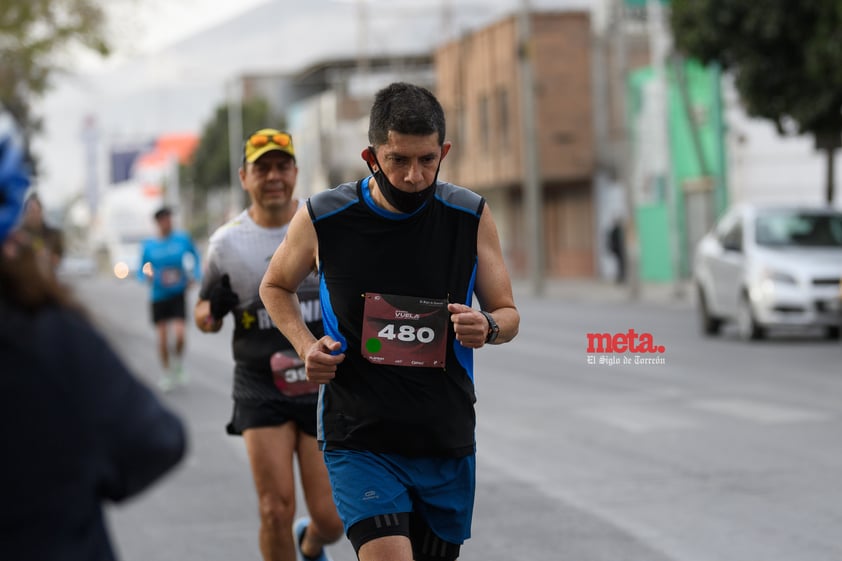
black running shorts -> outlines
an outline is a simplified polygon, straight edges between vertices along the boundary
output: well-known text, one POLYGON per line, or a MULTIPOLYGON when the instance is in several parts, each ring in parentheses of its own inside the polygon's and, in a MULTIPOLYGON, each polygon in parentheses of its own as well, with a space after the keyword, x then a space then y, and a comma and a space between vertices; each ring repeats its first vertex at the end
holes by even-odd
POLYGON ((269 400, 235 400, 231 419, 226 428, 228 435, 241 435, 244 430, 252 428, 279 426, 288 422, 294 422, 303 433, 316 437, 316 419, 317 411, 315 402, 304 402, 269 400))
POLYGON ((152 302, 152 320, 154 324, 162 321, 174 319, 180 319, 184 320, 186 318, 185 301, 185 294, 183 292, 163 300, 152 302))

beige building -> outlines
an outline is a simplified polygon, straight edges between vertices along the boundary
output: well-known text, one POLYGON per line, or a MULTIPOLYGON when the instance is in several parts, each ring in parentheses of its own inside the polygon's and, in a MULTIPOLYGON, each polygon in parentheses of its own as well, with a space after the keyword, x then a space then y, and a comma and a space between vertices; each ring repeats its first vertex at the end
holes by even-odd
MULTIPOLYGON (((524 164, 524 145, 521 123, 521 81, 519 73, 518 17, 514 15, 445 45, 435 51, 436 93, 448 114, 448 139, 455 143, 442 170, 442 179, 471 188, 487 198, 497 221, 507 260, 514 276, 524 276, 530 266, 523 192, 524 164)), ((531 15, 531 50, 534 81, 537 145, 542 198, 546 272, 548 277, 590 277, 595 275, 595 240, 593 179, 596 164, 591 53, 592 40, 590 18, 588 12, 536 12, 531 15)))

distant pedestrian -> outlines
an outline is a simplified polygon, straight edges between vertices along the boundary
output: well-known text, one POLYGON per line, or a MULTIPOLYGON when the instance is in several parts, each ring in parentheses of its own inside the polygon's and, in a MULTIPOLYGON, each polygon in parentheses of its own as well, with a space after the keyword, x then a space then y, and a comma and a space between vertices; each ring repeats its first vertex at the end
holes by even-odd
POLYGON ((116 557, 104 519, 103 502, 124 500, 141 492, 178 463, 185 453, 186 435, 183 423, 137 380, 55 277, 40 265, 38 241, 24 229, 12 230, 20 215, 28 177, 22 165, 20 143, 9 115, 0 109, 0 365, 0 456, 0 482, 0 559, 11 561, 114 561, 116 557))
POLYGON ((165 206, 155 212, 154 217, 158 230, 158 237, 146 239, 143 243, 137 276, 151 284, 151 316, 156 329, 159 357, 163 371, 158 383, 161 390, 168 391, 178 384, 186 384, 188 379, 183 363, 185 344, 186 292, 192 282, 201 279, 200 256, 187 232, 173 230, 172 209, 165 206), (175 341, 174 348, 170 351, 169 328, 173 329, 175 341), (192 265, 188 271, 184 258, 192 258, 192 265))
POLYGON ((614 255, 616 262, 616 274, 615 279, 616 283, 621 284, 626 281, 626 256, 625 235, 623 222, 621 218, 617 218, 612 224, 608 232, 607 239, 608 250, 614 255))

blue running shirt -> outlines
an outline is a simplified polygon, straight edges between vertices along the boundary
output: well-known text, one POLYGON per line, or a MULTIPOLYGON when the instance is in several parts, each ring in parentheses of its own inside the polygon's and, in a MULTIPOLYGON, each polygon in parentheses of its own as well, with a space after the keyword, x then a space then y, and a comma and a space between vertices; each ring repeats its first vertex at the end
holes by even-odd
POLYGON ((150 238, 143 241, 140 264, 137 275, 139 279, 145 281, 147 277, 143 270, 145 264, 150 263, 152 273, 151 300, 155 302, 169 298, 185 291, 191 278, 198 281, 201 277, 200 257, 190 237, 186 232, 175 231, 165 238, 150 238), (189 255, 193 259, 189 272, 184 258, 189 255))

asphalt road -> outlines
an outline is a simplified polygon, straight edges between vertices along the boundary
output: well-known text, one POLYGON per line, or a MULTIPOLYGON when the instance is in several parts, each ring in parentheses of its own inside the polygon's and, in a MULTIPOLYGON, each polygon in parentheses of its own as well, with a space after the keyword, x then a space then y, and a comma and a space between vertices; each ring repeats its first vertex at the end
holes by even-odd
MULTIPOLYGON (((538 299, 518 295, 523 324, 516 341, 477 352, 478 484, 473 536, 463 548, 463 561, 509 561, 513 559, 580 561, 836 561, 842 558, 842 488, 837 483, 842 464, 842 345, 810 334, 778 334, 770 341, 746 345, 730 331, 713 340, 699 337, 689 305, 562 297, 538 299), (630 330, 663 353, 588 353, 588 333, 629 338, 630 330), (634 363, 638 354, 653 364, 634 363)), ((137 499, 109 508, 110 525, 124 561, 258 559, 256 502, 242 442, 223 433, 230 411, 231 361, 228 333, 209 336, 192 329, 188 335, 190 385, 164 397, 185 419, 192 437, 189 455, 179 468, 137 499)), ((144 287, 132 281, 90 278, 74 285, 100 326, 140 377, 153 384, 157 367, 144 287)), ((353 549, 344 540, 329 549, 335 561, 354 561, 353 549)))

